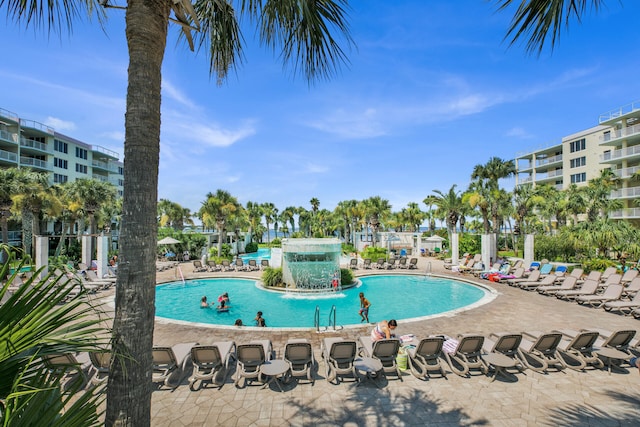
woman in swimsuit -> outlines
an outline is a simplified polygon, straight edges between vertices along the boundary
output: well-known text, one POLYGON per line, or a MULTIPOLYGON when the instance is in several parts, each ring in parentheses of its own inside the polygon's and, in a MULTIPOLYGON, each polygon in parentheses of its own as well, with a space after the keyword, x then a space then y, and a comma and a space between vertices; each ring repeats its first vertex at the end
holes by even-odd
POLYGON ((382 321, 378 323, 371 333, 371 338, 373 342, 385 339, 395 338, 395 334, 393 332, 397 327, 397 321, 394 319, 387 321, 382 321))

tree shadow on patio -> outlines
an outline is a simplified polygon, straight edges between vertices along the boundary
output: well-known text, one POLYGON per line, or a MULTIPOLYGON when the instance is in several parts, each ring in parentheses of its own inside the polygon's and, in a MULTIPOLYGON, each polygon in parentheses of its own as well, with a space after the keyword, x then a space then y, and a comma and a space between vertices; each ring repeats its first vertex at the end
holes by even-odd
POLYGON ((445 423, 449 425, 470 426, 480 426, 490 424, 485 418, 475 419, 460 409, 444 409, 443 406, 449 406, 442 400, 434 400, 425 393, 419 390, 407 390, 405 395, 393 396, 386 390, 363 390, 359 393, 354 384, 353 394, 340 402, 343 403, 332 407, 324 402, 320 405, 304 404, 297 399, 293 399, 287 403, 299 409, 290 420, 294 425, 298 419, 305 424, 318 426, 349 425, 365 426, 369 425, 382 426, 413 425, 427 425, 433 423, 445 423))
POLYGON ((562 407, 553 409, 549 411, 548 420, 543 424, 557 426, 574 426, 597 425, 637 425, 640 415, 640 394, 636 393, 625 394, 610 391, 604 393, 609 397, 617 401, 617 404, 608 403, 600 406, 596 395, 593 399, 593 404, 584 405, 580 404, 566 404, 562 407))

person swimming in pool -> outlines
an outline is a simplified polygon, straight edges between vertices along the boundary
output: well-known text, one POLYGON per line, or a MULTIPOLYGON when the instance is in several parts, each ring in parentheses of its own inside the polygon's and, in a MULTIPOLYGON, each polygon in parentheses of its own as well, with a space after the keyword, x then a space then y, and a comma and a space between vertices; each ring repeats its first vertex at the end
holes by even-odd
POLYGON ((207 308, 209 307, 209 303, 207 301, 207 297, 205 296, 204 295, 201 299, 201 308, 207 308))
POLYGON ((228 311, 230 307, 226 302, 228 300, 223 299, 221 301, 220 299, 220 304, 215 308, 220 312, 224 312, 228 311))

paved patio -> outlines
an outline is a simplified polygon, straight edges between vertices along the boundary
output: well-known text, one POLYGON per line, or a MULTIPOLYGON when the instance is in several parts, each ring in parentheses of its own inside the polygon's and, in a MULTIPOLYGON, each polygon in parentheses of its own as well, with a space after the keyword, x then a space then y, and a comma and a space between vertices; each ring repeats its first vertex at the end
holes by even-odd
MULTIPOLYGON (((338 332, 284 331, 275 329, 203 327, 156 321, 154 343, 165 345, 191 341, 207 344, 222 340, 233 340, 239 344, 258 338, 270 338, 279 357, 288 338, 308 338, 313 344, 319 364, 315 385, 294 382, 285 386, 285 392, 254 384, 238 390, 230 377, 221 389, 211 387, 194 392, 189 389, 186 375, 181 385, 174 390, 160 389, 154 391, 152 399, 152 426, 308 426, 338 425, 357 426, 487 425, 498 426, 538 425, 597 426, 637 425, 640 414, 640 376, 637 369, 614 370, 611 374, 604 370, 588 369, 581 373, 570 369, 542 374, 527 370, 510 382, 500 377, 492 383, 489 377, 476 374, 469 378, 463 378, 451 373, 446 378, 419 380, 405 370, 402 382, 394 378, 380 380, 380 386, 367 382, 358 387, 352 382, 329 384, 324 377, 325 367, 320 355, 320 342, 324 337, 337 335, 353 339, 370 332, 371 325, 348 327, 338 332)), ((397 331, 400 335, 410 333, 420 337, 432 334, 480 333, 487 335, 491 332, 588 328, 595 327, 612 330, 620 328, 640 329, 638 320, 516 289, 503 284, 491 284, 499 294, 491 303, 454 315, 408 323, 400 321, 397 331)), ((433 272, 459 277, 442 268, 442 262, 430 258, 419 258, 419 271, 425 271, 430 261, 433 272)), ((185 278, 202 277, 207 273, 192 273, 192 264, 181 264, 185 278)), ((176 270, 169 270, 158 274, 158 282, 175 280, 176 270)), ((229 273, 211 273, 219 277, 229 273)), ((242 273, 256 277, 260 273, 242 273)), ((403 319, 400 309, 396 318, 403 319)), ((370 271, 358 270, 359 275, 370 271)))

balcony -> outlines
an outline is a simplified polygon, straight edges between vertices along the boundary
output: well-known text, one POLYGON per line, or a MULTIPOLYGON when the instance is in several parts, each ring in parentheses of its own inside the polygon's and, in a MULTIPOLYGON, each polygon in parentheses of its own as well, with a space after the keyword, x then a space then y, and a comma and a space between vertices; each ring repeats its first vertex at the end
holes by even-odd
POLYGON ((92 167, 113 173, 117 173, 118 169, 117 165, 102 161, 94 160, 92 162, 92 167))
POLYGON ((600 124, 607 122, 633 112, 640 109, 640 102, 635 102, 628 104, 616 109, 600 115, 599 120, 600 124))
POLYGON ((0 130, 0 140, 11 143, 16 144, 17 144, 18 138, 18 137, 17 133, 7 132, 9 131, 4 130, 0 130))
POLYGON ((613 170, 613 173, 617 176, 622 179, 630 178, 632 176, 637 172, 640 171, 640 166, 636 166, 632 167, 624 168, 621 169, 613 170))
POLYGON ((20 146, 27 149, 31 149, 44 153, 51 153, 49 149, 48 148, 46 143, 42 143, 34 140, 21 137, 20 140, 20 146))
POLYGON ((49 171, 53 170, 52 169, 51 165, 46 161, 38 159, 27 157, 21 156, 20 159, 20 165, 22 166, 26 166, 39 169, 43 169, 49 171))
POLYGON ((533 182, 533 177, 531 176, 530 176, 517 180, 519 181, 519 185, 529 184, 533 182))
POLYGON ((610 199, 619 199, 636 198, 640 198, 640 187, 631 187, 629 188, 624 188, 612 191, 610 195, 610 199))
POLYGON ((622 138, 628 138, 633 136, 640 135, 640 124, 616 130, 612 130, 611 132, 607 133, 600 137, 601 144, 607 145, 611 145, 610 142, 615 141, 622 138))
POLYGON ((536 166, 539 167, 549 165, 553 163, 555 163, 562 162, 563 156, 560 154, 558 155, 546 158, 537 159, 536 162, 536 166))
POLYGON ((16 153, 10 152, 4 150, 0 150, 0 161, 4 161, 13 163, 17 165, 17 163, 18 157, 16 153))
POLYGON ((54 129, 41 123, 32 120, 28 120, 20 119, 20 123, 21 127, 26 128, 36 129, 51 135, 54 135, 55 132, 54 129))
POLYGON ((600 163, 614 163, 618 160, 627 159, 635 157, 640 157, 640 145, 636 145, 628 148, 616 150, 600 155, 600 163))
POLYGON ((640 208, 627 208, 629 209, 624 209, 616 211, 611 212, 610 214, 610 218, 615 219, 635 219, 640 218, 640 208))
POLYGON ((17 123, 19 120, 19 118, 17 114, 5 109, 1 108, 0 109, 0 117, 3 117, 8 119, 17 123))

